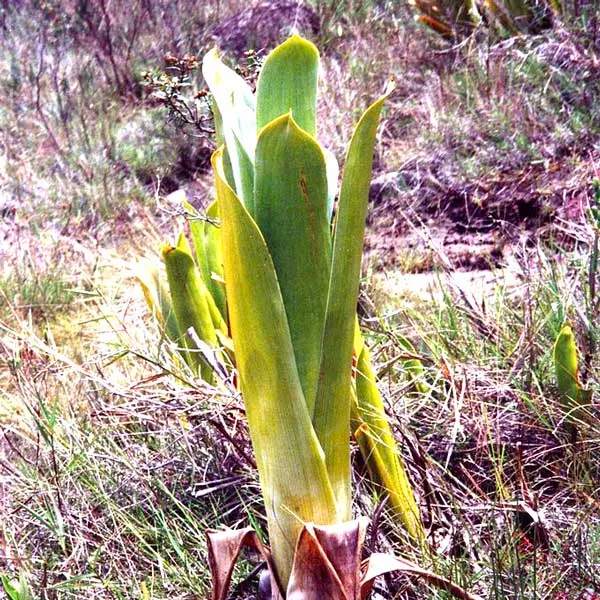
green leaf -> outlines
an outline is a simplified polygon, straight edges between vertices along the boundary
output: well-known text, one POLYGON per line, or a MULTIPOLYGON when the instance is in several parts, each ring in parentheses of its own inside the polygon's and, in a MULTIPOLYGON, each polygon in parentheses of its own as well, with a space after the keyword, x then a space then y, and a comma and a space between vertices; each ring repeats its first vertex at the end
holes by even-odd
POLYGON ((206 215, 211 221, 205 223, 205 231, 206 253, 207 262, 210 273, 210 286, 207 282, 207 284, 224 320, 227 320, 226 298, 225 294, 221 238, 221 233, 219 221, 218 206, 216 201, 209 205, 206 211, 206 215))
POLYGON ((326 309, 331 257, 331 238, 327 202, 327 182, 325 158, 317 141, 298 127, 289 112, 273 121, 260 132, 256 152, 255 201, 255 220, 264 237, 275 267, 289 325, 296 363, 309 412, 313 410, 319 371, 322 336, 326 309))
POLYGON ((0 582, 7 596, 11 600, 31 600, 32 596, 31 589, 25 574, 20 572, 18 581, 14 579, 12 580, 5 575, 0 575, 0 582))
POLYGON ((557 383, 560 394, 567 404, 572 403, 577 401, 579 388, 578 379, 578 368, 577 349, 574 335, 572 329, 569 324, 565 324, 561 329, 554 344, 554 360, 557 383))
POLYGON ((10 600, 21 600, 21 595, 18 587, 5 575, 0 575, 0 581, 5 592, 10 600))
MULTIPOLYGON (((202 274, 198 267, 197 263, 195 263, 196 267, 195 271, 200 277, 200 291, 207 305, 215 330, 219 330, 222 334, 227 334, 228 330, 227 326, 223 317, 217 306, 210 290, 203 278, 202 274)), ((186 253, 193 258, 193 251, 183 231, 179 236, 177 248, 186 253)), ((215 346, 211 338, 199 336, 201 340, 213 347, 215 346)), ((210 332, 210 328, 206 331, 210 332)))
MULTIPOLYGON (((213 95, 210 104, 214 122, 215 130, 215 140, 217 148, 225 145, 226 142, 224 132, 223 118, 213 95)), ((226 179, 235 189, 235 181, 233 173, 233 169, 230 160, 229 155, 225 150, 224 157, 224 170, 226 175, 226 179)))
POLYGON ((171 341, 177 341, 182 335, 176 319, 171 300, 170 294, 157 266, 149 261, 142 261, 136 268, 135 275, 142 289, 144 296, 152 314, 156 318, 163 333, 171 341))
POLYGON ((561 329, 554 344, 553 355, 556 379, 563 407, 567 413, 567 419, 572 425, 581 420, 588 420, 587 412, 579 408, 590 402, 591 396, 589 390, 584 390, 580 384, 578 374, 578 361, 576 340, 570 324, 565 323, 561 329))
POLYGON ((225 145, 223 118, 219 109, 219 107, 213 94, 210 100, 210 107, 213 118, 215 130, 215 138, 216 146, 219 147, 225 145))
POLYGON ((294 119, 301 128, 314 137, 316 133, 317 87, 319 60, 318 50, 313 44, 297 35, 293 35, 269 54, 261 70, 257 85, 257 126, 259 130, 275 119, 291 111, 294 119))
MULTIPOLYGON (((162 252, 165 263, 173 307, 179 328, 183 335, 180 342, 191 351, 196 347, 186 333, 188 329, 192 326, 199 338, 213 348, 218 347, 218 342, 213 319, 215 315, 211 313, 208 300, 209 294, 190 253, 186 247, 185 236, 180 236, 178 247, 164 246, 162 252)), ((188 360, 191 365, 198 367, 200 376, 206 381, 210 383, 214 381, 211 367, 201 356, 200 352, 188 352, 188 360)))
POLYGON ((220 229, 217 225, 218 217, 217 202, 211 203, 206 210, 206 216, 210 221, 200 218, 196 210, 188 203, 184 201, 184 207, 189 214, 193 215, 189 221, 189 225, 197 264, 204 282, 219 311, 220 320, 226 320, 226 305, 225 290, 223 282, 223 270, 221 250, 221 238, 220 229))
POLYGON ((322 354, 318 388, 313 419, 315 430, 325 453, 329 476, 335 493, 339 511, 349 518, 351 498, 350 487, 350 472, 349 435, 351 368, 356 309, 359 285, 363 242, 376 131, 382 106, 393 88, 389 88, 386 94, 369 107, 358 123, 351 141, 345 164, 340 195, 337 222, 334 234, 332 265, 325 326, 322 341, 322 354))
POLYGON ((225 181, 220 149, 213 157, 217 195, 222 223, 223 254, 230 321, 241 388, 261 482, 269 526, 270 541, 279 577, 284 590, 291 570, 295 544, 302 522, 333 523, 340 520, 327 474, 323 453, 312 426, 300 384, 286 314, 273 263, 263 236, 248 212, 225 181))
POLYGON ((232 175, 226 180, 231 184, 244 204, 251 207, 253 187, 253 167, 256 136, 256 101, 251 89, 242 77, 223 63, 218 57, 215 49, 206 54, 203 60, 202 71, 207 84, 212 93, 217 110, 215 116, 219 137, 225 141, 228 158, 226 171, 232 175))

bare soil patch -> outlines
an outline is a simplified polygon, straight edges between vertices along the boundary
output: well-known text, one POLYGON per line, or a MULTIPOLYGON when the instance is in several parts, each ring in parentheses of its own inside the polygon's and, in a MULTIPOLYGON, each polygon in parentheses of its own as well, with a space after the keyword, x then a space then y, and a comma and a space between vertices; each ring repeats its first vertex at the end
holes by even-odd
POLYGON ((538 238, 569 244, 564 225, 583 224, 592 193, 592 181, 598 174, 600 151, 591 142, 586 147, 564 148, 556 158, 504 168, 473 181, 441 180, 435 159, 409 161, 398 170, 375 177, 371 189, 371 207, 366 245, 367 254, 379 269, 388 270, 398 268, 410 273, 428 272, 439 266, 466 271, 477 271, 506 266, 515 244, 519 242, 534 243, 538 238))

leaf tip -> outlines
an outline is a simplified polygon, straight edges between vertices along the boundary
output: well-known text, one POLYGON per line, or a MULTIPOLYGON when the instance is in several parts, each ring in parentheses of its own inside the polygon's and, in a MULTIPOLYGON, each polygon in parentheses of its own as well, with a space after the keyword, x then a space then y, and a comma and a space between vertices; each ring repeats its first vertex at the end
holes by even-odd
POLYGON ((171 245, 171 244, 167 243, 163 243, 161 247, 160 253, 163 260, 166 260, 167 258, 176 248, 171 245))

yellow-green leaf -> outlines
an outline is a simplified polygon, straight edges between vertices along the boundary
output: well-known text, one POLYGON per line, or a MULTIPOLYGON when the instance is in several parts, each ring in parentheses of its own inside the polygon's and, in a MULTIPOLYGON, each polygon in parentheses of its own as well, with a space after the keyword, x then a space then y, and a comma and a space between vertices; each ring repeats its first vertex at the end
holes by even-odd
POLYGON ((217 122, 219 135, 225 141, 228 158, 226 170, 233 178, 232 182, 228 177, 228 182, 232 185, 240 198, 247 206, 251 206, 253 189, 253 167, 256 136, 256 101, 248 84, 234 71, 225 65, 219 58, 216 50, 212 50, 204 56, 202 68, 203 75, 212 94, 217 108, 217 122))
POLYGON ((558 334, 553 351, 556 380, 564 410, 567 411, 567 420, 572 424, 589 418, 584 410, 579 408, 589 403, 591 399, 590 391, 582 388, 579 381, 577 347, 574 333, 570 325, 565 323, 558 334))
POLYGON ((160 274, 158 267, 149 261, 144 261, 138 265, 135 274, 140 285, 147 303, 153 315, 157 320, 164 335, 171 341, 177 341, 181 336, 181 332, 177 323, 169 292, 164 281, 160 274))
POLYGON ((338 505, 338 510, 349 518, 351 497, 350 482, 349 432, 351 368, 356 309, 359 285, 364 232, 375 139, 381 109, 391 89, 386 94, 369 107, 357 125, 351 141, 344 168, 333 247, 332 266, 325 326, 322 341, 322 353, 318 387, 313 418, 315 430, 325 452, 328 471, 338 505))
POLYGON ((184 203, 185 210, 193 216, 189 221, 190 233, 192 238, 196 260, 203 280, 219 311, 221 320, 226 320, 226 301, 223 281, 223 269, 221 251, 220 226, 217 225, 218 217, 217 202, 212 202, 206 210, 206 218, 200 218, 196 210, 188 203, 184 203))
POLYGON ((571 405, 578 400, 579 390, 577 349, 574 335, 572 329, 569 324, 565 324, 561 329, 555 342, 554 349, 554 360, 557 383, 561 396, 567 405, 571 405))
POLYGON ((389 495, 391 508, 396 516, 400 519, 411 536, 420 542, 425 539, 424 531, 413 492, 386 416, 383 400, 376 385, 375 376, 367 348, 363 345, 357 363, 356 386, 357 403, 353 418, 356 437, 368 467, 375 481, 379 483, 389 495))
POLYGON ((209 294, 190 253, 185 248, 185 237, 181 236, 178 243, 178 248, 167 245, 163 246, 162 254, 165 263, 173 307, 182 337, 179 341, 188 349, 188 360, 199 369, 200 376, 207 382, 213 382, 212 370, 209 364, 204 360, 199 352, 194 352, 195 346, 186 332, 192 326, 199 338, 213 348, 218 346, 216 334, 208 298, 209 294))
POLYGON ((270 540, 279 577, 285 589, 292 565, 295 544, 302 522, 331 523, 339 521, 322 451, 312 426, 297 372, 287 319, 273 263, 264 239, 258 227, 224 178, 221 149, 213 157, 217 195, 222 223, 223 254, 231 330, 236 354, 236 363, 263 492, 269 527, 270 540))

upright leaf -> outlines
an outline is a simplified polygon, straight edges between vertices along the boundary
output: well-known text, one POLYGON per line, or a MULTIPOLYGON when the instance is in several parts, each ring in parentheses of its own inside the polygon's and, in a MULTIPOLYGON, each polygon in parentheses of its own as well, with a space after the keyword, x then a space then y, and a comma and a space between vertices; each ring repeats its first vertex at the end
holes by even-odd
POLYGON ((179 328, 183 335, 181 341, 190 351, 187 356, 190 363, 198 367, 202 378, 209 382, 213 381, 212 369, 198 352, 194 352, 195 346, 186 333, 189 327, 193 327, 198 337, 212 347, 217 347, 218 343, 208 298, 209 294, 190 253, 184 248, 165 245, 162 252, 165 263, 170 291, 174 310, 179 328))
POLYGON ((318 50, 313 44, 297 35, 293 35, 269 54, 261 70, 257 85, 257 96, 256 115, 258 131, 279 116, 291 112, 295 121, 301 128, 314 137, 316 132, 317 88, 319 57, 318 50))
POLYGON ((220 229, 217 224, 218 218, 217 202, 212 202, 206 210, 206 216, 209 220, 201 218, 190 204, 184 203, 187 212, 195 216, 190 219, 189 224, 196 260, 203 280, 219 311, 222 320, 226 319, 226 304, 225 291, 223 283, 223 269, 221 251, 220 229))
POLYGON ((210 281, 207 285, 224 319, 226 319, 227 312, 225 290, 223 278, 223 265, 221 239, 221 233, 218 210, 218 205, 216 201, 207 206, 206 215, 210 220, 205 223, 204 227, 206 260, 210 277, 210 281))
POLYGON ((589 417, 583 407, 591 401, 591 392, 582 387, 579 380, 577 348, 575 336, 570 325, 565 323, 558 334, 553 351, 556 380, 564 410, 568 411, 567 420, 572 426, 579 421, 587 421, 589 417))
POLYGON ((225 65, 218 57, 216 50, 212 50, 205 55, 202 67, 203 75, 209 88, 212 93, 217 110, 216 122, 219 135, 225 142, 227 149, 226 172, 232 176, 233 180, 227 179, 243 202, 248 206, 252 204, 254 151, 256 136, 256 101, 248 84, 234 71, 225 65))
POLYGON ((334 235, 332 266, 325 326, 322 341, 322 354, 318 387, 313 419, 315 430, 325 452, 328 471, 340 512, 350 518, 350 472, 349 435, 351 369, 357 299, 358 294, 365 223, 376 131, 382 106, 393 88, 389 88, 386 94, 369 107, 359 122, 353 135, 347 156, 342 179, 337 222, 334 235))
MULTIPOLYGON (((228 333, 228 329, 223 316, 216 304, 207 282, 204 278, 201 271, 196 263, 197 268, 193 271, 200 276, 200 285, 199 289, 204 298, 215 329, 224 334, 228 333)), ((177 248, 193 258, 193 253, 192 249, 183 231, 178 238, 177 248)), ((212 347, 216 347, 211 337, 206 337, 202 334, 199 338, 212 347)), ((210 327, 207 330, 210 336, 210 327)), ((200 333, 197 329, 195 333, 200 333)))
POLYGON ((286 315, 274 266, 264 239, 256 224, 224 179, 221 149, 213 157, 217 194, 222 222, 223 254, 231 330, 234 343, 241 387, 263 492, 273 555, 283 590, 287 584, 292 565, 294 550, 302 522, 334 523, 339 521, 321 447, 313 429, 300 384, 286 315))
POLYGON ((256 152, 255 197, 254 201, 256 222, 264 237, 274 264, 286 312, 300 380, 309 410, 312 414, 319 371, 321 342, 326 310, 331 256, 331 239, 327 203, 328 187, 324 155, 316 140, 299 128, 289 113, 273 121, 260 132, 256 152))
POLYGON ((565 324, 561 329, 555 343, 553 352, 557 384, 562 398, 567 406, 577 402, 579 393, 578 368, 577 349, 574 335, 572 329, 569 324, 565 324))
POLYGON ((421 541, 425 539, 424 531, 412 489, 386 416, 383 400, 377 386, 368 350, 363 343, 357 363, 356 386, 357 401, 355 413, 353 417, 356 438, 367 465, 374 479, 389 495, 391 507, 396 517, 400 519, 411 536, 416 540, 421 541))
POLYGON ((163 335, 173 342, 179 340, 182 334, 179 328, 174 312, 170 294, 160 273, 158 267, 149 261, 144 261, 138 265, 135 275, 141 287, 147 303, 153 315, 157 319, 163 335))

